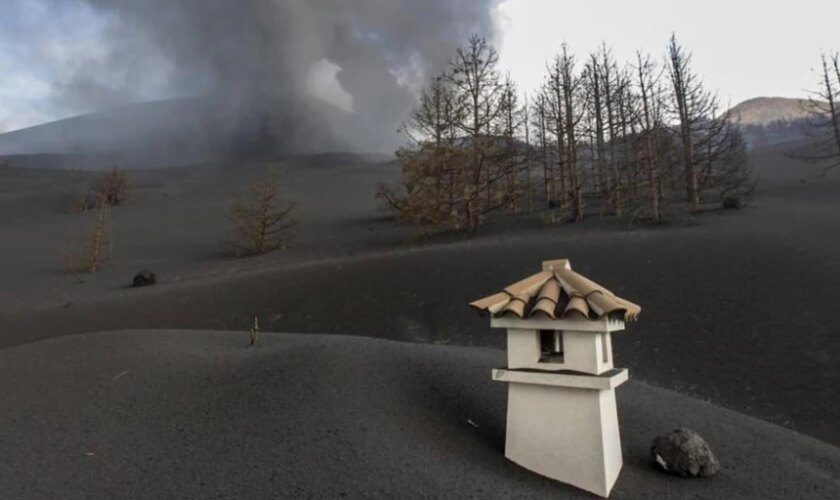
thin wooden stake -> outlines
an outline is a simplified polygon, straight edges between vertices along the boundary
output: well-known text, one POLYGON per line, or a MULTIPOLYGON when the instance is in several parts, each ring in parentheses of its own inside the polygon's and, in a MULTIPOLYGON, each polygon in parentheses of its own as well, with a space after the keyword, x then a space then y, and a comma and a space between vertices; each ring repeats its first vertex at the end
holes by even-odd
POLYGON ((250 331, 250 346, 255 346, 257 342, 260 328, 259 327, 259 321, 258 317, 254 317, 254 325, 250 331))

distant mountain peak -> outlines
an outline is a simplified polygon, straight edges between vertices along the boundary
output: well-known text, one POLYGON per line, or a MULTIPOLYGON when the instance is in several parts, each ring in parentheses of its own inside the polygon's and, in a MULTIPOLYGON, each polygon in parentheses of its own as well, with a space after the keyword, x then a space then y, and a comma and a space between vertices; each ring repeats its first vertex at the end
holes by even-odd
POLYGON ((814 104, 808 99, 777 97, 758 97, 744 101, 731 109, 734 117, 739 121, 742 126, 765 126, 779 122, 795 122, 809 117, 813 109, 814 104))
POLYGON ((819 102, 807 99, 778 97, 758 97, 742 102, 730 110, 733 117, 738 123, 742 133, 751 147, 763 146, 796 141, 813 135, 813 114, 820 106, 819 102))

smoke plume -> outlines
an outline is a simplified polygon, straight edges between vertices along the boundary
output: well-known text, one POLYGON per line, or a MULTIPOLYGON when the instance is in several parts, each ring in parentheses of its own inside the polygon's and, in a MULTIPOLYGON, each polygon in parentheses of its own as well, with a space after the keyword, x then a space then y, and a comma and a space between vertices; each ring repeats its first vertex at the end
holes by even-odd
MULTIPOLYGON (((360 151, 389 151, 397 143, 396 128, 415 101, 417 88, 445 65, 455 48, 474 32, 493 38, 493 10, 496 0, 75 0, 100 20, 103 53, 79 63, 74 72, 56 79, 52 95, 55 106, 65 109, 92 110, 126 104, 139 98, 199 98, 198 103, 207 121, 240 145, 300 151, 343 148, 360 151), (332 68, 340 88, 313 84, 312 73, 332 68), (344 102, 345 111, 323 101, 344 102), (344 93, 313 99, 315 93, 344 93)), ((46 3, 67 9, 68 0, 41 0, 46 3)))

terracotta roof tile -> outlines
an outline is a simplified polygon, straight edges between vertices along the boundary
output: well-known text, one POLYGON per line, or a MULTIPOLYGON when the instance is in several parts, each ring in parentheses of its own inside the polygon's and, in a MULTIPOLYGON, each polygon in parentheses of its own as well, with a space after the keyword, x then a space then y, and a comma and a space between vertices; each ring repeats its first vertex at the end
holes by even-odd
POLYGON ((512 314, 520 318, 524 317, 525 310, 530 300, 530 296, 526 294, 521 294, 511 298, 504 308, 500 311, 500 315, 512 314))
POLYGON ((495 316, 511 316, 523 319, 540 315, 553 319, 586 319, 595 320, 607 316, 614 317, 619 316, 626 321, 635 320, 641 311, 641 307, 617 296, 602 286, 571 270, 571 266, 568 260, 557 260, 543 263, 543 271, 518 282, 505 288, 503 292, 481 299, 470 304, 474 308, 488 312, 495 316))
POLYGON ((551 278, 542 286, 537 297, 536 303, 530 312, 529 316, 533 316, 536 314, 541 313, 552 319, 556 319, 556 310, 561 294, 561 290, 559 282, 555 279, 551 278))

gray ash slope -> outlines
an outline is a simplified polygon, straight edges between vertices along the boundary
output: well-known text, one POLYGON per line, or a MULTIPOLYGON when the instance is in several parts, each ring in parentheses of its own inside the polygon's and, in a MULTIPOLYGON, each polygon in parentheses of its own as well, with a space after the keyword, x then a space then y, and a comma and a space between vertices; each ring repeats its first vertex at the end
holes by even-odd
POLYGON ((750 156, 763 177, 748 210, 704 214, 689 225, 674 220, 670 226, 627 228, 615 220, 591 218, 576 226, 544 226, 538 215, 492 222, 468 241, 400 245, 411 229, 386 220, 373 198, 379 178, 395 179, 395 165, 333 156, 301 159, 282 163, 224 164, 134 172, 135 188, 130 205, 113 210, 113 261, 96 276, 67 276, 61 273, 62 253, 89 228, 91 214, 80 216, 65 213, 73 191, 67 172, 0 170, 0 344, 0 348, 71 334, 131 328, 246 330, 256 314, 268 330, 367 335, 412 342, 434 342, 502 348, 504 337, 468 308, 467 303, 537 271, 542 260, 570 257, 575 269, 643 307, 640 321, 614 339, 618 364, 631 368, 635 379, 698 396, 737 411, 774 422, 840 446, 840 369, 840 339, 834 298, 840 296, 840 185, 836 176, 823 178, 820 171, 784 158, 784 148, 762 148, 750 156), (300 233, 287 251, 255 259, 235 260, 224 257, 219 242, 227 230, 224 214, 230 195, 271 166, 280 167, 286 177, 285 189, 299 202, 300 233), (159 286, 144 290, 126 289, 138 270, 147 266, 158 274, 159 286))
POLYGON ((116 166, 124 168, 146 168, 157 165, 179 166, 229 158, 269 157, 280 154, 307 154, 320 151, 359 151, 367 137, 360 131, 356 141, 340 137, 333 131, 352 128, 357 131, 364 128, 352 114, 315 98, 277 104, 277 109, 270 113, 255 104, 247 102, 231 102, 211 97, 195 97, 133 104, 44 124, 0 135, 0 164, 25 167, 45 165, 51 168, 96 170, 116 166))
MULTIPOLYGON (((247 348, 247 334, 186 331, 136 331, 79 335, 0 350, 0 388, 5 398, 0 410, 0 477, 4 498, 268 498, 591 498, 580 491, 536 476, 506 461, 503 453, 506 386, 490 381, 490 369, 504 364, 504 353, 499 350, 397 343, 356 337, 264 334, 257 348, 247 348)), ((781 428, 668 391, 633 382, 618 390, 625 467, 611 498, 831 498, 840 496, 840 449, 781 428), (723 471, 713 480, 691 481, 670 478, 652 469, 648 451, 653 436, 684 424, 705 435, 723 463, 723 471)))

